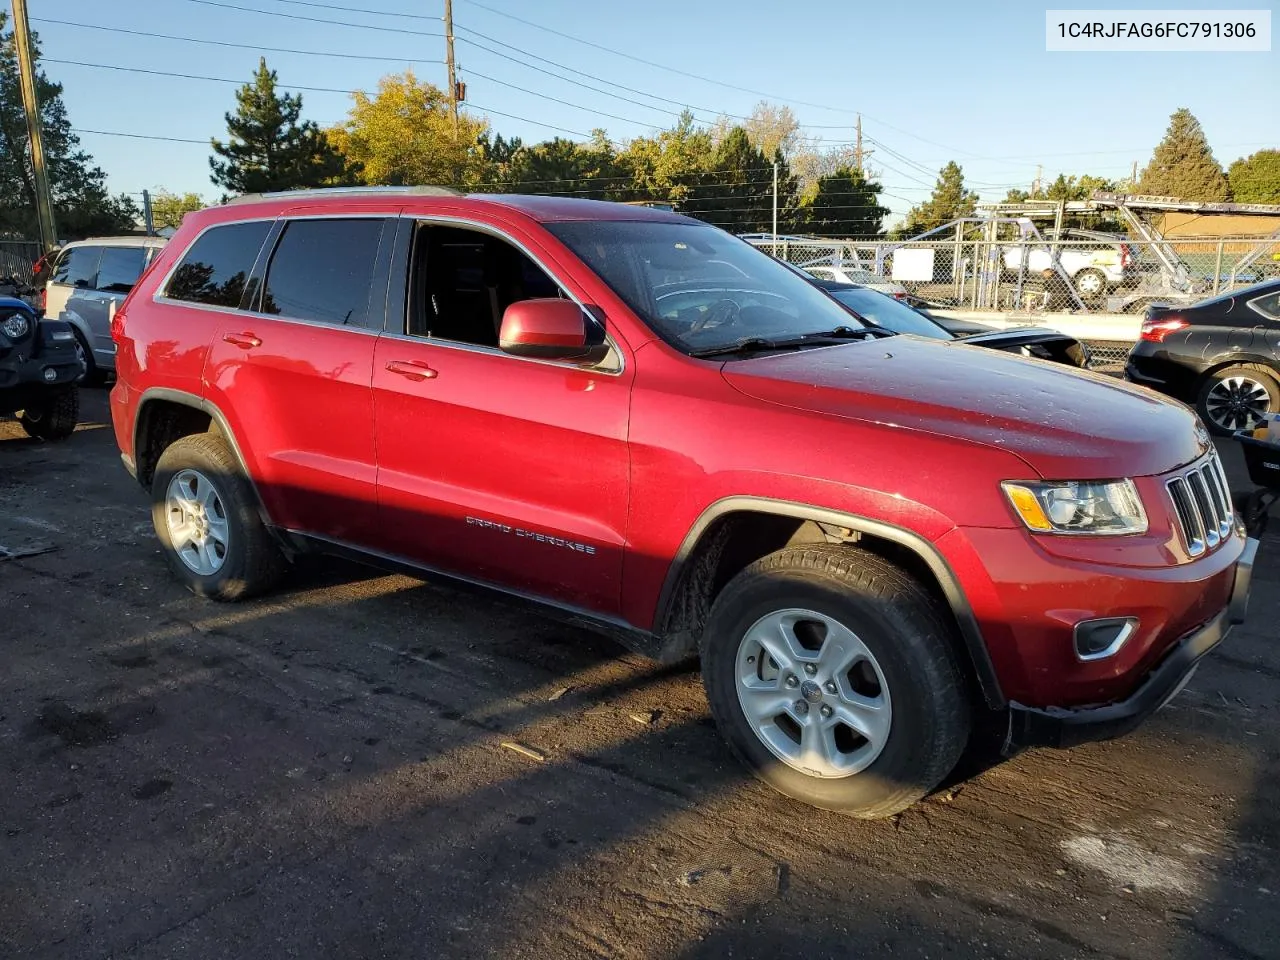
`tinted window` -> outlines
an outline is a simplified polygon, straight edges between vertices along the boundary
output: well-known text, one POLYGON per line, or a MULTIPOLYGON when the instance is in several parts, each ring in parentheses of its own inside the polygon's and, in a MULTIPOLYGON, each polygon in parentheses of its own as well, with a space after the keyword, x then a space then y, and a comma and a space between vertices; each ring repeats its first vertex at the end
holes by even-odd
POLYGON ((146 249, 141 247, 107 247, 102 249, 102 256, 98 269, 96 286, 98 290, 116 292, 129 292, 141 274, 145 261, 146 249))
POLYGON ((851 287, 827 291, 837 300, 853 309, 859 316, 880 327, 902 334, 912 334, 939 339, 952 339, 952 335, 932 320, 898 301, 877 291, 859 287, 851 287))
POLYGON ((61 258, 53 276, 53 282, 84 288, 93 286, 103 248, 92 246, 72 248, 61 258))
POLYGON ((255 221, 211 228, 200 237, 186 254, 170 281, 165 295, 173 299, 232 308, 238 307, 250 272, 271 225, 271 221, 255 221))
POLYGON ((261 311, 301 319, 341 325, 368 326, 370 296, 383 220, 337 219, 333 220, 299 220, 288 223, 268 267, 261 311))

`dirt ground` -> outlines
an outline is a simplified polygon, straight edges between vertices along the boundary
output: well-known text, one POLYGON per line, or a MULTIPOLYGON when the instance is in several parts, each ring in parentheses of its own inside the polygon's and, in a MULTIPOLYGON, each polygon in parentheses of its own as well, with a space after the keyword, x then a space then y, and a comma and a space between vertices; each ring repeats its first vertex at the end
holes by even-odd
MULTIPOLYGON (((23 957, 989 957, 1280 958, 1280 536, 1263 543, 1250 621, 1213 655, 1172 705, 1127 739, 1060 752, 1030 752, 950 786, 890 822, 858 822, 797 805, 744 776, 713 730, 695 671, 659 668, 604 641, 507 603, 341 563, 308 563, 276 596, 232 607, 193 598, 169 576, 155 543, 143 494, 120 467, 101 390, 84 391, 84 427, 63 446, 26 441, 15 423, 0 423, 0 672, 0 958, 23 957)), ((1247 488, 1235 450, 1227 450, 1238 490, 1247 488)))

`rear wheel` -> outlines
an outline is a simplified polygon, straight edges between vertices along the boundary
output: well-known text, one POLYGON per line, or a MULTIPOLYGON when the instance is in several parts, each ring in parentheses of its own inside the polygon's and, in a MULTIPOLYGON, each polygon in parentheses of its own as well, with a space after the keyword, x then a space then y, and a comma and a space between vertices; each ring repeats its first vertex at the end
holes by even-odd
POLYGON ((1082 299, 1087 300, 1099 300, 1105 295, 1107 288, 1107 280, 1105 274, 1095 269, 1085 269, 1076 274, 1074 281, 1076 288, 1082 299))
POLYGON ((281 575, 286 562, 258 514, 255 496, 226 442, 212 433, 183 437, 167 448, 159 459, 151 486, 153 523, 173 572, 196 594, 222 601, 238 600, 269 589, 281 575))
POLYGON ((106 378, 105 374, 98 366, 84 336, 78 329, 74 329, 76 345, 77 358, 82 362, 85 371, 81 379, 82 383, 88 386, 100 386, 104 383, 106 378))
POLYGON ((704 635, 701 668, 711 710, 731 749, 757 777, 789 796, 820 807, 863 818, 885 817, 908 807, 937 786, 958 761, 968 740, 970 720, 965 681, 952 645, 951 630, 925 589, 892 564, 867 552, 830 544, 783 549, 756 562, 737 575, 715 600, 704 635))
POLYGON ((20 416, 20 423, 28 436, 47 441, 61 441, 71 436, 78 422, 79 410, 79 395, 76 387, 71 385, 48 390, 40 400, 26 408, 20 416))
POLYGON ((1262 366, 1251 364, 1238 364, 1212 372, 1203 381, 1198 396, 1198 412, 1207 426, 1219 435, 1228 435, 1256 424, 1264 414, 1280 411, 1280 385, 1274 373, 1262 366))

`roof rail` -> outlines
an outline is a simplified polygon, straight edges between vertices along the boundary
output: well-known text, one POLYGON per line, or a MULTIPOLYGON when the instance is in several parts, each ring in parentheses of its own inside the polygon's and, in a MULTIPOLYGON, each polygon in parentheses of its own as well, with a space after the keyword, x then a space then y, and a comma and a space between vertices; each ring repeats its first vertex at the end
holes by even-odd
POLYGON ((412 186, 376 186, 313 188, 271 192, 245 194, 225 200, 225 205, 255 202, 265 200, 295 198, 302 199, 313 196, 377 195, 390 194, 421 196, 464 196, 463 192, 450 187, 429 185, 414 185, 412 186))

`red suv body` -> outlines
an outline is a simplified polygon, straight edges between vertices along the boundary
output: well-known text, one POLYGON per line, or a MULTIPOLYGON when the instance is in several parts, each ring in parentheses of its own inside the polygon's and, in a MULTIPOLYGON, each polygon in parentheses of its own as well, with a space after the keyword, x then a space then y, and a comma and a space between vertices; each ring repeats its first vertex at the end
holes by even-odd
POLYGON ((1062 744, 1123 732, 1164 704, 1243 613, 1254 549, 1239 527, 1213 446, 1190 409, 1113 379, 958 343, 873 334, 832 300, 734 237, 669 212, 587 201, 406 191, 324 191, 241 200, 189 215, 115 317, 118 379, 110 400, 123 462, 154 495, 157 530, 177 572, 197 591, 227 600, 266 586, 281 559, 308 548, 352 553, 375 562, 440 573, 535 599, 606 628, 636 649, 667 661, 701 652, 711 706, 738 755, 774 786, 811 802, 869 817, 893 812, 936 784, 967 741, 975 714, 1000 717, 1005 745, 1062 744))

